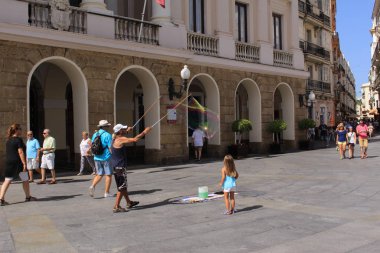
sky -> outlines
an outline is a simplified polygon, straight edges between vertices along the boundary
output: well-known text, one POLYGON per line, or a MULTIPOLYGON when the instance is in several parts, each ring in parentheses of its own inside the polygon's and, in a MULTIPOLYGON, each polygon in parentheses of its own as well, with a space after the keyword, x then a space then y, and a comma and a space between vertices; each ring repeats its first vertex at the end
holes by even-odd
POLYGON ((362 84, 368 82, 368 75, 371 63, 371 55, 370 45, 372 41, 372 38, 369 31, 371 28, 372 23, 371 18, 374 2, 376 0, 337 0, 337 32, 339 33, 340 43, 340 47, 346 58, 349 61, 351 69, 356 79, 356 92, 358 97, 360 94, 360 88, 362 84))

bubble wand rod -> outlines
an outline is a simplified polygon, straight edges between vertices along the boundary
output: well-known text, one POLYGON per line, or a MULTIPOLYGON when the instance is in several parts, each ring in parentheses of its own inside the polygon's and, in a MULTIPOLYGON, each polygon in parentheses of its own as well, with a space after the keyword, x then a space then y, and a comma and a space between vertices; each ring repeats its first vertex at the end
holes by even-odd
MULTIPOLYGON (((173 110, 175 109, 190 97, 193 94, 189 94, 189 95, 176 104, 176 106, 168 110, 173 110)), ((152 128, 154 127, 163 120, 169 113, 168 111, 166 114, 155 123, 150 127, 152 128)))
POLYGON ((134 129, 137 125, 147 114, 153 107, 156 103, 160 101, 161 97, 161 95, 152 105, 151 104, 149 108, 148 106, 148 108, 144 113, 137 121, 133 126, 132 129, 134 129))

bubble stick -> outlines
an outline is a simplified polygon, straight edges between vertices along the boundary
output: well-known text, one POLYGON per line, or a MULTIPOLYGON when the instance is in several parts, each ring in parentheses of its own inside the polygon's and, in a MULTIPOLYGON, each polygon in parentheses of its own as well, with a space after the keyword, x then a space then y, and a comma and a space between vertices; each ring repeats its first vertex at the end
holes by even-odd
POLYGON ((153 107, 159 100, 160 102, 161 96, 153 103, 152 104, 150 107, 149 106, 147 110, 145 110, 144 114, 141 116, 133 126, 132 129, 134 129, 137 125, 147 114, 153 107))

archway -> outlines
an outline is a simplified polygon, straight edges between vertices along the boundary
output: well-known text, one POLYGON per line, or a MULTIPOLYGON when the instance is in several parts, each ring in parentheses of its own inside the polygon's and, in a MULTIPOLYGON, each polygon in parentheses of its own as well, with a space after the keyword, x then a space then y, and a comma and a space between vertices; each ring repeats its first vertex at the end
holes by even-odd
POLYGON ((88 99, 87 82, 80 68, 73 62, 63 57, 49 57, 38 62, 32 69, 29 75, 27 90, 27 103, 28 107, 27 114, 27 122, 28 128, 32 130, 37 138, 43 143, 42 132, 44 128, 49 128, 52 134, 56 139, 56 161, 57 167, 67 167, 75 163, 75 155, 80 153, 79 146, 81 139, 81 132, 88 129, 88 99))
MULTIPOLYGON (((156 103, 159 98, 159 88, 157 80, 151 72, 144 67, 133 65, 135 66, 130 66, 121 71, 116 80, 114 92, 115 102, 114 106, 115 124, 119 123, 126 124, 131 127, 135 123, 153 103, 154 105, 146 115, 134 129, 134 135, 140 133, 146 126, 150 126, 159 120, 160 112, 160 102, 156 103)), ((160 124, 157 124, 145 138, 137 143, 129 146, 130 159, 132 163, 141 163, 145 161, 144 154, 146 149, 151 149, 160 150, 160 124)))
MULTIPOLYGON (((207 108, 213 112, 218 118, 220 114, 220 99, 219 90, 217 85, 215 81, 210 75, 206 74, 198 74, 193 77, 189 83, 187 93, 192 95, 201 105, 207 108)), ((203 115, 199 112, 193 112, 189 110, 187 112, 187 130, 188 144, 191 143, 191 138, 194 127, 211 119, 207 119, 207 115, 203 115)), ((215 127, 213 135, 207 142, 208 145, 220 145, 220 122, 218 119, 215 123, 215 127)), ((190 155, 194 154, 190 149, 190 155)))
POLYGON ((262 142, 262 130, 261 107, 261 96, 259 88, 257 84, 251 79, 243 79, 238 85, 235 92, 235 119, 240 119, 244 118, 249 119, 252 123, 252 129, 247 136, 243 136, 243 139, 249 138, 249 142, 262 142))
POLYGON ((284 120, 287 124, 287 129, 283 133, 282 139, 287 140, 295 140, 295 131, 294 100, 294 96, 291 87, 285 83, 281 83, 277 85, 273 94, 274 108, 274 119, 280 119, 284 120))

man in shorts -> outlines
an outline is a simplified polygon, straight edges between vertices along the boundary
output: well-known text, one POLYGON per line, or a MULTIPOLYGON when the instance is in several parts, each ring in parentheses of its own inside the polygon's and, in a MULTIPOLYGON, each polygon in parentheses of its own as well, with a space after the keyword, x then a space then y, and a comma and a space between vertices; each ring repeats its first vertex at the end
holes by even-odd
POLYGON ((359 136, 359 143, 361 155, 361 159, 367 158, 368 140, 368 128, 367 126, 361 118, 359 125, 356 127, 356 131, 358 138, 359 136))
POLYGON ((38 141, 38 140, 33 137, 33 132, 28 130, 27 135, 26 155, 27 161, 27 168, 29 175, 29 182, 33 182, 33 170, 37 170, 39 167, 39 153, 40 145, 38 141))
POLYGON ((89 194, 92 198, 94 195, 95 187, 102 179, 104 175, 106 177, 104 198, 106 198, 114 196, 110 192, 110 188, 112 180, 112 175, 113 173, 111 168, 109 162, 111 155, 112 135, 104 129, 108 129, 111 125, 107 120, 100 120, 98 126, 99 130, 92 135, 92 144, 96 137, 100 135, 101 144, 104 149, 102 155, 94 155, 95 166, 96 168, 97 174, 93 180, 92 184, 89 188, 89 194))
POLYGON ((193 144, 195 152, 195 159, 199 161, 201 160, 203 144, 206 137, 206 136, 203 130, 198 126, 196 130, 193 132, 192 136, 193 144))
POLYGON ((46 128, 43 132, 44 139, 43 146, 44 147, 39 150, 43 153, 41 161, 41 170, 40 168, 41 176, 41 180, 36 184, 46 184, 46 169, 49 169, 51 173, 52 177, 52 180, 48 183, 51 184, 56 184, 56 176, 54 167, 55 165, 54 160, 55 162, 55 156, 56 142, 54 137, 50 136, 50 130, 46 128))

